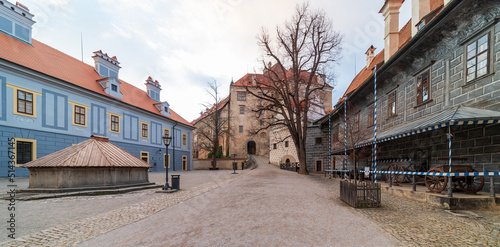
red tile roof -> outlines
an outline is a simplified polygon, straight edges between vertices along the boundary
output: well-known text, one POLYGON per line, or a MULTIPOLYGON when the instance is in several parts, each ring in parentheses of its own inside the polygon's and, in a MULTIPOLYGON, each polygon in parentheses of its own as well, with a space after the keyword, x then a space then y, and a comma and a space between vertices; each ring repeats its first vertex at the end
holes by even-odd
POLYGON ((373 71, 374 67, 380 63, 384 62, 384 49, 382 49, 374 58, 369 67, 369 69, 365 66, 356 76, 351 83, 341 99, 338 101, 342 101, 345 96, 346 95, 360 87, 373 73, 373 71))
MULTIPOLYGON (((274 78, 272 80, 279 81, 274 79, 275 77, 284 78, 283 73, 278 67, 276 63, 275 65, 271 67, 271 70, 274 70, 276 74, 273 74, 269 72, 265 72, 264 74, 247 74, 245 75, 230 86, 238 86, 253 87, 253 82, 254 77, 257 82, 256 86, 265 87, 269 86, 273 83, 270 78, 274 78)), ((300 78, 309 78, 310 73, 303 70, 300 74, 300 78)), ((286 74, 288 78, 292 78, 292 71, 287 69, 286 74)), ((317 83, 317 77, 314 76, 312 84, 317 83)), ((331 86, 325 83, 325 87, 331 87, 331 86)), ((305 79, 306 82, 309 79, 305 79)))
POLYGON ((440 7, 443 5, 444 5, 444 0, 430 0, 430 10, 431 12, 440 7))
POLYGON ((399 44, 398 49, 400 49, 408 43, 408 42, 411 38, 411 25, 412 23, 410 19, 405 26, 402 27, 399 33, 399 44))
MULTIPOLYGON (((370 68, 365 67, 360 71, 352 81, 348 88, 344 94, 339 100, 339 102, 343 101, 345 96, 346 95, 356 90, 367 80, 373 75, 373 70, 375 66, 380 64, 384 62, 384 49, 382 49, 374 58, 369 67, 370 68)), ((411 38, 411 18, 404 27, 402 27, 399 33, 399 49, 406 45, 411 38)))
POLYGON ((109 141, 107 137, 91 136, 91 139, 85 141, 58 151, 22 165, 20 166, 25 168, 46 167, 127 167, 150 168, 152 166, 109 141))
POLYGON ((265 78, 264 77, 262 74, 247 74, 232 84, 232 86, 245 86, 245 87, 254 85, 252 83, 254 76, 256 80, 260 82, 263 82, 265 78))
MULTIPOLYGON (((60 51, 53 48, 32 38, 32 45, 27 44, 5 34, 0 34, 0 58, 70 83, 84 88, 100 94, 108 96, 100 85, 96 81, 104 78, 97 74, 93 67, 60 51)), ((166 117, 153 105, 157 102, 149 98, 146 92, 120 79, 121 84, 120 91, 123 95, 123 99, 112 98, 148 111, 166 117)), ((175 112, 170 109, 171 119, 190 126, 191 124, 175 112)))
MULTIPOLYGON (((191 122, 191 126, 192 124, 193 126, 199 121, 203 119, 210 114, 214 112, 214 105, 213 107, 206 111, 201 114, 200 117, 199 117, 191 122)), ((222 109, 225 105, 226 106, 230 99, 230 95, 221 101, 220 102, 218 106, 218 110, 222 109)))
MULTIPOLYGON (((344 97, 348 94, 356 90, 367 80, 372 76, 373 72, 374 66, 384 62, 384 49, 377 54, 372 62, 368 68, 364 67, 356 76, 353 80, 344 94, 339 100, 339 102, 343 101, 344 97)), ((399 34, 399 50, 406 45, 412 37, 411 34, 411 26, 412 24, 411 19, 400 29, 399 34)), ((430 13, 424 18, 428 18, 433 19, 443 8, 444 0, 430 0, 430 13)), ((387 0, 383 3, 387 3, 387 0)))

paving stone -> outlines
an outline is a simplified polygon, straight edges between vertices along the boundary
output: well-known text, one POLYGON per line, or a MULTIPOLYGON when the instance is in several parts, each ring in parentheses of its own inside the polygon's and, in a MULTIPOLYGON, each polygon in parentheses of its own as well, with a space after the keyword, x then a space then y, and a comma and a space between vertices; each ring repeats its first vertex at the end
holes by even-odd
MULTIPOLYGON (((431 206, 427 204, 399 197, 384 193, 382 193, 381 204, 381 208, 354 209, 358 212, 366 216, 381 226, 393 236, 402 242, 404 246, 500 246, 500 235, 498 230, 500 227, 500 213, 498 210, 488 211, 450 211, 431 206)), ((322 179, 318 181, 324 184, 331 192, 334 197, 339 198, 339 184, 338 180, 322 179)))

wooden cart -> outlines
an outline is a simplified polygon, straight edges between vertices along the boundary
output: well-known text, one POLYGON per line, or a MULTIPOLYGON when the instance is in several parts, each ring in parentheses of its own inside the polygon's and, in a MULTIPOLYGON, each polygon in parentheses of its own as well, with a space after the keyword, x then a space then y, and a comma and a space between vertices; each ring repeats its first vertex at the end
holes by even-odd
MULTIPOLYGON (((391 171, 402 172, 406 171, 413 172, 423 172, 427 171, 428 168, 423 164, 418 162, 410 162, 410 164, 406 167, 405 167, 400 163, 392 163, 388 166, 387 171, 391 171)), ((386 182, 388 182, 390 178, 391 179, 393 184, 398 184, 402 183, 411 182, 412 180, 412 175, 394 174, 386 174, 385 177, 386 182)), ((417 185, 418 184, 424 184, 424 177, 419 175, 415 176, 416 180, 417 185)))
MULTIPOLYGON (((484 177, 480 176, 458 176, 454 177, 451 177, 453 183, 457 185, 462 190, 467 193, 475 193, 479 191, 483 188, 484 184, 484 177)), ((442 191, 447 187, 448 181, 448 177, 442 176, 425 176, 425 183, 428 189, 432 192, 440 193, 442 191)), ((464 173, 467 172, 478 172, 469 165, 452 165, 452 172, 464 173)), ((445 173, 449 172, 449 165, 442 165, 431 168, 428 172, 445 173)))

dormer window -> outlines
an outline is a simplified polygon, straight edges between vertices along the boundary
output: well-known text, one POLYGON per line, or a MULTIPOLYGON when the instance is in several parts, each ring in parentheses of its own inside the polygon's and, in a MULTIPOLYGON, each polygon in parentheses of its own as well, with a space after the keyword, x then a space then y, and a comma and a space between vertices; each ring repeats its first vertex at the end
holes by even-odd
MULTIPOLYGON (((160 102, 160 97, 161 87, 158 81, 153 79, 150 75, 147 79, 145 84, 147 88, 147 93, 150 98, 155 101, 160 102)), ((161 108, 158 109, 161 110, 161 108)))
POLYGON ((35 22, 33 20, 33 15, 29 11, 27 7, 17 2, 16 1, 16 6, 7 1, 0 1, 0 4, 7 8, 2 7, 2 11, 0 11, 0 32, 4 33, 8 35, 16 38, 26 43, 31 44, 31 37, 32 27, 35 22))
POLYGON ((169 108, 168 107, 164 107, 164 110, 167 114, 169 112, 169 108))
POLYGON ((117 85, 113 84, 111 86, 112 91, 117 92, 117 85))
POLYGON ((107 53, 103 53, 100 49, 99 51, 93 52, 94 54, 93 58, 95 63, 95 69, 101 77, 107 78, 109 77, 114 78, 118 78, 118 72, 121 67, 118 65, 120 64, 117 59, 116 56, 110 57, 107 53))
POLYGON ((418 30, 421 30, 425 25, 425 20, 422 20, 418 25, 418 30))

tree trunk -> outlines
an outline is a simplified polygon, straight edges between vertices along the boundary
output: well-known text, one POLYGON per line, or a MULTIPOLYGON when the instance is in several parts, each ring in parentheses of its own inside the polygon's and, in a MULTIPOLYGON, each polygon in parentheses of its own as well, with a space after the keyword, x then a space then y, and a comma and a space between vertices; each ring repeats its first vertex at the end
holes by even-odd
POLYGON ((301 147, 299 147, 297 151, 298 153, 299 164, 300 169, 299 173, 305 175, 309 175, 308 170, 307 172, 306 157, 305 148, 301 147))
POLYGON ((357 171, 356 156, 356 148, 353 148, 353 160, 352 158, 353 162, 354 176, 355 184, 357 184, 357 171))
POLYGON ((217 164, 216 166, 217 160, 218 145, 218 141, 216 141, 214 147, 213 152, 212 150, 213 154, 213 161, 212 159, 213 170, 216 170, 217 168, 217 164))

